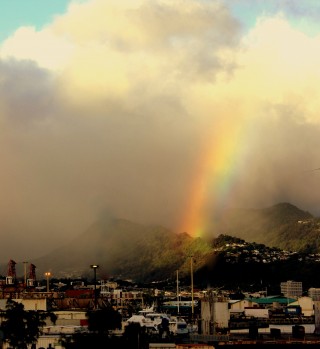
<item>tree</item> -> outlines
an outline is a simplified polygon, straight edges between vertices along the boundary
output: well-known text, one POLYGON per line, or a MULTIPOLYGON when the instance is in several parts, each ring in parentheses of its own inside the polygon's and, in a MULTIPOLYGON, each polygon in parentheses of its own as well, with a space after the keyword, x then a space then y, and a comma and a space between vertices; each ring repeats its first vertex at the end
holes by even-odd
POLYGON ((1 325, 1 328, 4 334, 4 341, 8 343, 13 349, 26 349, 29 345, 36 344, 42 329, 45 324, 45 319, 49 317, 53 323, 56 321, 56 315, 50 312, 40 311, 28 311, 24 310, 24 305, 9 299, 6 305, 6 311, 2 314, 4 319, 1 325))
POLYGON ((124 339, 123 346, 127 349, 140 349, 140 348, 144 349, 149 348, 148 340, 147 336, 146 329, 145 327, 141 327, 139 323, 131 323, 126 326, 123 341, 124 339))
POLYGON ((121 344, 121 339, 114 338, 111 336, 109 336, 109 331, 117 328, 121 328, 121 322, 122 318, 120 314, 110 306, 102 309, 91 310, 86 313, 88 320, 88 327, 89 333, 76 333, 70 337, 65 336, 61 338, 61 344, 64 348, 69 349, 73 349, 102 348, 119 348, 123 347, 121 344))
POLYGON ((111 305, 105 308, 89 311, 87 312, 88 322, 88 327, 89 331, 95 332, 101 334, 108 334, 109 330, 118 329, 116 328, 121 328, 121 322, 122 318, 118 311, 114 310, 111 305))

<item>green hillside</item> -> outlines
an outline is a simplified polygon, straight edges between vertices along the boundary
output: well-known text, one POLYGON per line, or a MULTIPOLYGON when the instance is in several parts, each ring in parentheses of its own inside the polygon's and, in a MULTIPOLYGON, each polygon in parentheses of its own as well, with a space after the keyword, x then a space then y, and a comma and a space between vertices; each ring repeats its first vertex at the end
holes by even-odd
POLYGON ((100 264, 99 277, 106 279, 115 275, 124 279, 128 278, 136 280, 149 281, 170 278, 178 268, 183 274, 191 255, 195 256, 196 266, 205 262, 206 256, 211 250, 209 244, 200 239, 194 239, 187 234, 176 234, 160 226, 147 226, 119 219, 98 221, 71 243, 34 262, 42 274, 46 270, 51 270, 56 277, 91 276, 90 264, 100 264))
MULTIPOLYGON (((172 279, 178 269, 181 277, 189 278, 191 255, 194 262, 193 266, 195 272, 199 272, 204 280, 216 281, 214 276, 225 279, 225 275, 231 277, 236 269, 235 280, 249 267, 246 263, 243 270, 239 267, 241 260, 231 265, 227 264, 222 268, 216 269, 223 258, 223 254, 219 253, 218 245, 227 243, 222 239, 229 239, 233 243, 237 241, 256 242, 255 249, 260 244, 285 250, 310 253, 319 251, 320 221, 307 212, 301 210, 291 204, 283 203, 269 208, 258 210, 232 210, 228 212, 219 220, 220 228, 210 239, 193 238, 185 233, 177 234, 161 226, 148 226, 121 219, 103 219, 99 220, 72 242, 33 262, 37 267, 37 274, 42 276, 45 271, 51 271, 54 277, 92 277, 91 264, 99 264, 98 275, 99 279, 107 279, 114 276, 119 278, 145 282, 172 279), (224 238, 218 237, 223 232, 224 238)), ((252 271, 253 275, 259 270, 260 266, 252 271)))
POLYGON ((262 243, 266 245, 291 250, 315 252, 319 250, 318 241, 318 236, 320 236, 320 220, 312 216, 309 212, 303 211, 293 205, 286 203, 282 203, 271 207, 263 209, 234 209, 227 212, 216 223, 218 227, 215 231, 215 235, 222 233, 241 238, 247 241, 262 243))

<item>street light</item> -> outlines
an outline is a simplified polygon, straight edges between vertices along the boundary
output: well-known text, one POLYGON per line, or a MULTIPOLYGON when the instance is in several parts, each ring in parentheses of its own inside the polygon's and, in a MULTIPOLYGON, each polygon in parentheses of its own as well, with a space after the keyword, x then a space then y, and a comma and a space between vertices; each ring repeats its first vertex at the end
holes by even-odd
POLYGON ((89 266, 93 269, 94 273, 94 309, 98 308, 97 307, 97 300, 96 283, 96 271, 98 267, 99 269, 99 265, 95 264, 93 264, 89 266))
POLYGON ((49 279, 51 275, 51 273, 49 272, 45 272, 45 274, 47 281, 47 292, 49 292, 49 279))

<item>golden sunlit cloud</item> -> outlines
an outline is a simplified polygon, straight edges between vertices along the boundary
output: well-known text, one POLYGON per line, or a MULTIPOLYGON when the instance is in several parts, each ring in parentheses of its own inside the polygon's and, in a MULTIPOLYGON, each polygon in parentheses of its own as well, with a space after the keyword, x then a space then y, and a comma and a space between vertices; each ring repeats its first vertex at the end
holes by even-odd
POLYGON ((58 236, 74 236, 95 220, 100 211, 109 210, 116 216, 143 222, 160 224, 195 235, 214 232, 214 217, 228 207, 257 207, 288 201, 316 213, 320 211, 317 176, 305 178, 305 170, 320 167, 317 150, 319 146, 319 79, 320 37, 310 37, 293 28, 284 15, 260 18, 249 32, 243 33, 239 22, 220 1, 177 0, 163 1, 117 1, 93 0, 82 3, 71 3, 66 13, 57 17, 43 29, 38 31, 31 27, 20 28, 0 46, 1 100, 0 105, 1 151, 5 173, 0 174, 0 189, 7 194, 13 193, 9 202, 0 202, 1 229, 19 235, 21 226, 34 237, 47 226, 58 236), (14 221, 17 214, 23 223, 14 221))
POLYGON ((14 34, 14 35, 6 40, 1 47, 0 52, 0 57, 7 59, 14 58, 20 60, 33 60, 41 67, 54 70, 63 67, 69 59, 73 51, 73 46, 64 36, 60 37, 56 35, 49 29, 45 29, 38 33, 33 27, 20 27, 14 34))

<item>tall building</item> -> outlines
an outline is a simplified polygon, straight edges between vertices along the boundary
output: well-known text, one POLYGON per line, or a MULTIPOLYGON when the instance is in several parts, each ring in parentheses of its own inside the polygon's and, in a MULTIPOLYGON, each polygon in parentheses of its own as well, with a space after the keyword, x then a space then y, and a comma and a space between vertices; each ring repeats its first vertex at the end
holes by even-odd
POLYGON ((302 288, 302 282, 298 282, 290 280, 286 282, 281 282, 280 286, 281 288, 281 292, 285 297, 292 298, 297 298, 301 296, 303 291, 302 288))
POLYGON ((311 297, 313 301, 320 301, 320 288, 309 288, 308 293, 309 297, 311 297))
POLYGON ((315 323, 315 329, 314 333, 316 334, 320 334, 320 301, 314 301, 314 307, 315 323))

